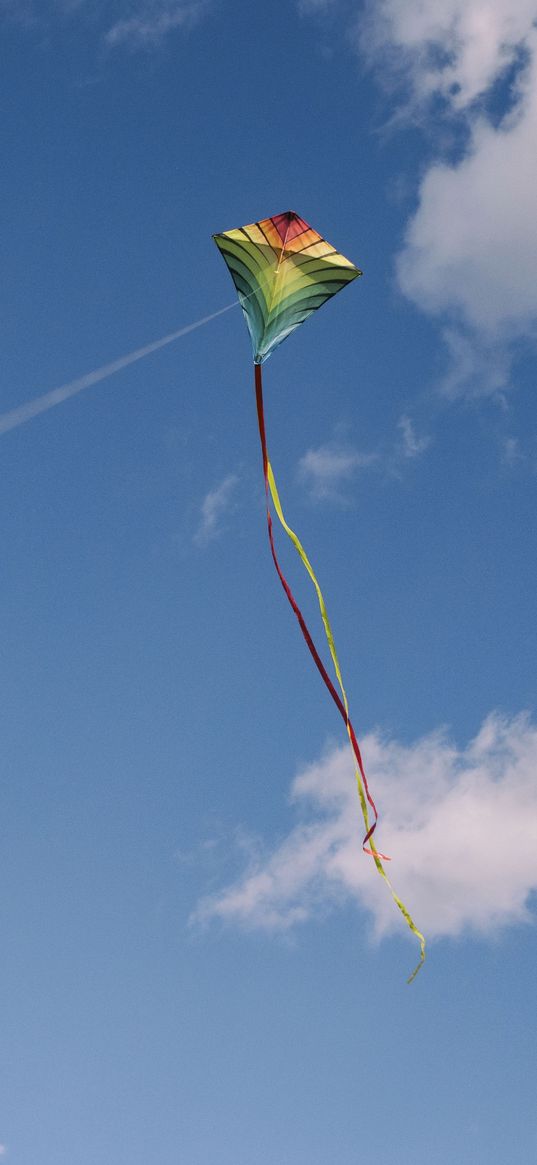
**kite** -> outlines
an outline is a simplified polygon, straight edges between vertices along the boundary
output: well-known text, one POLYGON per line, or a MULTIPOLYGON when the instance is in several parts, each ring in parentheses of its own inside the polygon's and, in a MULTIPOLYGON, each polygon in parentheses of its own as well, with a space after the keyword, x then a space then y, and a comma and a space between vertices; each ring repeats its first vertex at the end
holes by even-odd
POLYGON ((267 447, 262 380, 262 365, 282 342, 314 312, 335 294, 362 274, 359 268, 337 251, 296 213, 289 211, 254 223, 212 236, 231 273, 251 339, 254 363, 256 404, 263 463, 269 544, 276 571, 317 668, 345 724, 352 752, 359 798, 365 829, 363 848, 371 857, 410 929, 420 943, 420 960, 409 981, 415 977, 425 959, 425 940, 388 878, 383 862, 390 859, 378 850, 374 838, 378 814, 368 783, 358 741, 350 717, 349 706, 324 597, 310 561, 300 540, 285 519, 267 447), (335 684, 327 671, 278 560, 274 537, 271 503, 278 518, 298 554, 315 589, 335 676, 335 684))

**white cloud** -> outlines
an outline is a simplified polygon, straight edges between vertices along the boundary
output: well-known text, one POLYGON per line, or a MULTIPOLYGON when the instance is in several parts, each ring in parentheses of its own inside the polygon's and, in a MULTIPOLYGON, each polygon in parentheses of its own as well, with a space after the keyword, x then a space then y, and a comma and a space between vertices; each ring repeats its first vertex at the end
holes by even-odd
POLYGON ((201 505, 201 521, 193 539, 199 547, 204 547, 211 541, 218 536, 221 530, 221 522, 225 515, 232 508, 235 491, 239 480, 237 474, 229 474, 216 487, 208 492, 201 505))
POLYGON ((193 23, 200 15, 206 0, 147 0, 137 5, 133 14, 118 20, 106 33, 105 40, 109 47, 127 47, 132 49, 157 47, 172 31, 193 23))
MULTIPOLYGON (((537 728, 525 714, 508 720, 494 713, 485 720, 476 738, 460 750, 440 731, 407 746, 372 733, 362 741, 370 785, 381 810, 378 846, 391 856, 390 878, 419 926, 429 938, 473 933, 491 936, 507 925, 534 921, 530 899, 537 890, 537 728)), ((215 919, 249 928, 283 931, 351 900, 371 915, 376 936, 408 931, 383 882, 361 849, 362 826, 349 749, 333 747, 319 760, 298 773, 290 793, 302 819, 273 849, 260 847, 238 880, 200 902, 192 920, 205 923, 215 919)))
POLYGON ((402 415, 398 422, 398 427, 401 433, 401 451, 404 458, 412 459, 421 455, 430 446, 430 438, 426 435, 419 437, 416 432, 414 425, 411 419, 406 415, 402 415))
POLYGON ((420 185, 418 210, 408 225, 404 246, 397 263, 398 280, 404 293, 426 311, 440 314, 448 311, 488 339, 533 334, 537 321, 537 217, 535 213, 535 193, 537 186, 537 34, 529 40, 533 53, 519 84, 519 102, 496 129, 481 117, 473 122, 469 148, 463 160, 454 165, 436 163, 430 167, 420 185))
MULTIPOLYGON (((537 338, 537 216, 534 211, 537 177, 537 0, 371 0, 360 24, 358 43, 370 62, 378 65, 378 76, 406 83, 408 96, 406 111, 419 109, 424 128, 432 98, 440 99, 447 120, 461 115, 467 142, 458 160, 446 160, 439 146, 439 157, 426 170, 419 184, 417 209, 409 221, 396 267, 400 290, 425 312, 450 319, 449 346, 453 358, 445 387, 454 394, 492 392, 508 384, 515 341, 537 338), (504 92, 504 116, 497 122, 486 111, 495 84, 506 81, 508 68, 514 71, 509 94, 504 92)), ((438 130, 438 106, 431 126, 438 130)))
POLYGON ((364 16, 360 19, 358 38, 362 50, 372 61, 380 59, 400 76, 404 75, 412 88, 415 99, 426 100, 435 94, 440 95, 454 108, 459 110, 469 105, 488 90, 495 81, 516 59, 530 33, 537 15, 535 0, 369 0, 364 16))
POLYGON ((307 451, 300 459, 298 467, 299 479, 314 499, 346 502, 346 492, 359 470, 369 467, 377 461, 378 457, 377 453, 361 453, 351 448, 346 448, 332 442, 307 451))

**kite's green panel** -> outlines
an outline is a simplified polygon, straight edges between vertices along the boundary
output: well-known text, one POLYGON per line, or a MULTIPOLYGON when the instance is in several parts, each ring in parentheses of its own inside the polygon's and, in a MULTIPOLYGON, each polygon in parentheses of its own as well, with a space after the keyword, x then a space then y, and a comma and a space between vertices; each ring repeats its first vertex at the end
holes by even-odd
POLYGON ((227 264, 235 285, 251 337, 255 364, 262 364, 281 342, 324 302, 361 274, 360 270, 336 250, 294 212, 287 212, 265 220, 213 236, 227 264))

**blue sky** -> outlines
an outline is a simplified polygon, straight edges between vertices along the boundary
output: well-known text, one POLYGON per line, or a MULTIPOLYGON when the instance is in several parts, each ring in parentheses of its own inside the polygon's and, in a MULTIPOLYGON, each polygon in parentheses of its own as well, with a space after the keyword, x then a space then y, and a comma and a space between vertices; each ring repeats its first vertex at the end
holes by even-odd
MULTIPOLYGON (((2 394, 0 403, 2 562, 2 1060, 0 1158, 14 1165, 143 1165, 356 1165, 360 1162, 495 1165, 537 1154, 534 979, 537 864, 535 541, 537 442, 535 429, 537 9, 534 1, 383 0, 363 5, 337 0, 252 6, 238 0, 3 2, 2 394), (379 843, 392 857, 390 876, 428 937, 428 962, 412 988, 404 983, 417 955, 412 939, 361 849, 357 799, 342 727, 312 665, 274 573, 267 544, 248 335, 237 308, 29 420, 5 421, 11 411, 233 303, 234 291, 211 234, 293 207, 364 270, 364 277, 324 307, 266 365, 268 443, 287 515, 306 545, 325 591, 357 730, 380 813, 379 843)), ((298 562, 281 542, 283 566, 320 644, 319 616, 298 562)))

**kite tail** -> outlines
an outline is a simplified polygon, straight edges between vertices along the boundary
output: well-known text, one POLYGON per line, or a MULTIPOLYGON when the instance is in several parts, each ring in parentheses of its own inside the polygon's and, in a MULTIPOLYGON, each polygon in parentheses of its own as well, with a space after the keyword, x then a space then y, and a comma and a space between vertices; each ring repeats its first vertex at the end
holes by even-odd
POLYGON ((263 467, 267 508, 267 520, 270 548, 275 567, 283 588, 300 626, 305 641, 322 678, 345 723, 352 751, 359 799, 366 832, 362 843, 364 851, 372 857, 379 873, 385 881, 396 904, 410 929, 420 943, 420 959, 408 982, 412 982, 423 964, 425 957, 425 938, 416 926, 409 912, 393 888, 382 863, 391 859, 378 851, 373 836, 378 820, 378 813, 370 791, 359 746, 349 713, 349 707, 333 636, 323 595, 310 562, 300 540, 285 520, 267 448, 263 402, 261 365, 255 364, 255 385, 257 412, 263 459, 263 467), (294 546, 315 588, 328 645, 341 695, 337 691, 320 657, 306 623, 279 564, 275 548, 270 498, 280 522, 294 546), (373 821, 370 825, 369 808, 373 815, 373 821))

